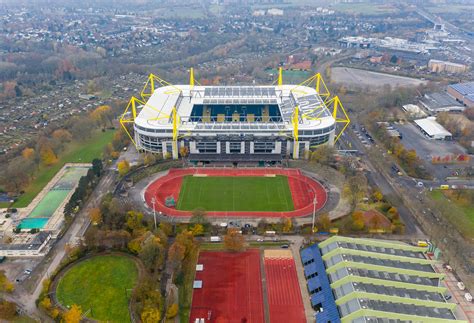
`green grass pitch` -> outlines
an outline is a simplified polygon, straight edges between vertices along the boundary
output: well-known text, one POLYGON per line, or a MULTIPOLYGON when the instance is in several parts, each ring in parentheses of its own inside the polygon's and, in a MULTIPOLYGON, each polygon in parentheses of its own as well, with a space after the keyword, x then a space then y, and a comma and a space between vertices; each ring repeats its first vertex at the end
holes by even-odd
POLYGON ((129 297, 138 277, 138 270, 133 260, 127 257, 112 255, 98 256, 91 258, 79 263, 70 269, 61 279, 57 288, 57 297, 60 303, 66 306, 74 304, 79 305, 84 313, 90 310, 87 316, 100 321, 117 322, 130 322, 130 318, 128 308, 129 297))
POLYGON ((295 210, 287 177, 278 175, 274 177, 256 177, 236 176, 232 177, 222 176, 196 177, 191 175, 184 176, 177 205, 177 210, 183 210, 190 211, 198 208, 202 208, 208 211, 270 211, 278 212, 295 210))

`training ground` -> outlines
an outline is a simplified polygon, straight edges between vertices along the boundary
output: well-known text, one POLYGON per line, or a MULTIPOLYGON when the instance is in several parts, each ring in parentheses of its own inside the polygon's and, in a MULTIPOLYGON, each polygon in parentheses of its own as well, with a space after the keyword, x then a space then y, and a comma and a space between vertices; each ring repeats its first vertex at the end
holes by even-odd
POLYGON ((301 323, 306 322, 305 313, 294 260, 290 250, 265 250, 262 255, 258 249, 250 249, 244 252, 220 252, 212 251, 200 253, 198 262, 202 267, 202 271, 196 271, 195 281, 199 281, 203 284, 193 289, 193 295, 190 322, 204 318, 206 322, 216 323, 221 322, 239 323, 244 322, 265 322, 265 315, 271 323, 301 323), (264 307, 269 310, 265 313, 264 307))
POLYGON ((192 216, 192 210, 199 208, 206 210, 208 216, 215 217, 225 217, 229 216, 244 217, 300 217, 312 214, 314 197, 316 194, 316 212, 326 205, 327 193, 323 186, 315 180, 305 176, 298 169, 283 169, 275 168, 261 169, 257 168, 247 169, 223 169, 190 168, 188 169, 172 169, 165 175, 148 185, 144 194, 144 198, 148 206, 168 216, 187 217, 192 216), (166 206, 165 202, 168 197, 173 197, 176 206, 166 206))

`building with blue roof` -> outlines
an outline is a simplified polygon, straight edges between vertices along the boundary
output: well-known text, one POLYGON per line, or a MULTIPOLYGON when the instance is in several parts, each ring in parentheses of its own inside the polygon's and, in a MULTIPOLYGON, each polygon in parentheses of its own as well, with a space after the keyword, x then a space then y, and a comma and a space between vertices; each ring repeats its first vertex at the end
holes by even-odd
POLYGON ((469 108, 474 108, 474 82, 468 82, 466 83, 460 83, 449 85, 447 91, 448 93, 465 106, 469 108))
POLYGON ((398 242, 335 236, 301 250, 301 257, 312 307, 316 312, 315 318, 317 323, 364 323, 375 322, 379 323, 402 322, 440 323, 459 322, 455 315, 456 304, 447 302, 445 298, 446 289, 443 285, 444 274, 438 273, 433 269, 432 260, 425 258, 427 249, 398 242))

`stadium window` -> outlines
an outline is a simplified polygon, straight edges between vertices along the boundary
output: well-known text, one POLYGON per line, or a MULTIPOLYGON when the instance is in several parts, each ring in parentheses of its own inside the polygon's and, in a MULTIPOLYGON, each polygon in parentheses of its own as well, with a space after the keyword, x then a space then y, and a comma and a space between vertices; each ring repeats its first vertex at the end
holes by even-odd
POLYGON ((199 151, 199 153, 217 153, 217 142, 197 142, 196 145, 196 147, 199 151))
POLYGON ((275 142, 255 142, 254 145, 254 153, 272 153, 275 148, 275 142))
POLYGON ((229 152, 232 153, 241 153, 241 142, 229 142, 229 152))

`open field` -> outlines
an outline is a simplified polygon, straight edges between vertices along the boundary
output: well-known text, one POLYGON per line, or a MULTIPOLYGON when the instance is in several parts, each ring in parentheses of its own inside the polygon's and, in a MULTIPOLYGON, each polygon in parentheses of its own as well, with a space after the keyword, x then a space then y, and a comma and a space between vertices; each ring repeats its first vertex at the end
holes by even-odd
POLYGON ((203 318, 207 319, 210 311, 212 322, 264 322, 263 293, 262 289, 260 263, 260 255, 259 250, 254 249, 243 252, 236 253, 232 252, 201 252, 199 256, 198 264, 203 264, 204 270, 200 272, 196 272, 196 280, 200 280, 204 283, 201 289, 194 289, 193 296, 190 322, 194 322, 196 318, 203 318))
POLYGON ((393 13, 398 12, 398 9, 390 5, 379 5, 367 2, 365 3, 339 3, 329 7, 334 10, 348 14, 363 15, 381 15, 393 13))
POLYGON ((269 177, 223 176, 207 177, 185 176, 183 181, 177 206, 177 210, 193 210, 197 208, 203 208, 209 211, 290 211, 294 209, 291 193, 286 176, 278 175, 274 177, 269 177))
MULTIPOLYGON (((314 74, 309 71, 297 70, 283 70, 283 82, 286 84, 299 84, 303 82, 309 78, 314 74)), ((274 75, 274 78, 277 79, 278 77, 278 70, 276 69, 268 69, 267 72, 274 75)))
POLYGON ((97 320, 113 322, 130 322, 130 316, 128 310, 128 303, 131 290, 134 286, 137 280, 138 272, 136 265, 133 260, 127 257, 114 255, 109 255, 105 256, 97 256, 83 261, 79 263, 66 272, 59 282, 56 293, 59 302, 65 306, 76 304, 80 306, 83 312, 90 311, 88 316, 97 320))
POLYGON ((105 132, 96 132, 89 138, 83 141, 71 143, 65 151, 60 155, 57 163, 51 167, 41 166, 37 172, 34 179, 26 189, 24 194, 20 196, 18 200, 12 205, 15 207, 26 207, 43 188, 66 163, 82 162, 85 163, 90 162, 95 158, 100 158, 101 154, 105 147, 113 138, 114 131, 110 130, 105 132))
POLYGON ((456 200, 456 199, 447 197, 453 192, 449 191, 433 190, 430 194, 433 199, 438 202, 445 204, 449 204, 450 212, 445 212, 449 220, 453 225, 457 227, 460 232, 467 238, 474 239, 474 205, 470 205, 456 200))
POLYGON ((470 5, 454 4, 449 3, 451 4, 432 6, 434 7, 425 7, 426 10, 431 13, 436 14, 446 14, 450 13, 457 14, 464 13, 462 14, 474 13, 474 6, 470 5))
POLYGON ((366 87, 381 87, 388 85, 392 87, 409 87, 422 85, 427 82, 418 79, 370 71, 346 67, 335 67, 331 69, 331 80, 336 83, 339 83, 351 86, 366 87))

